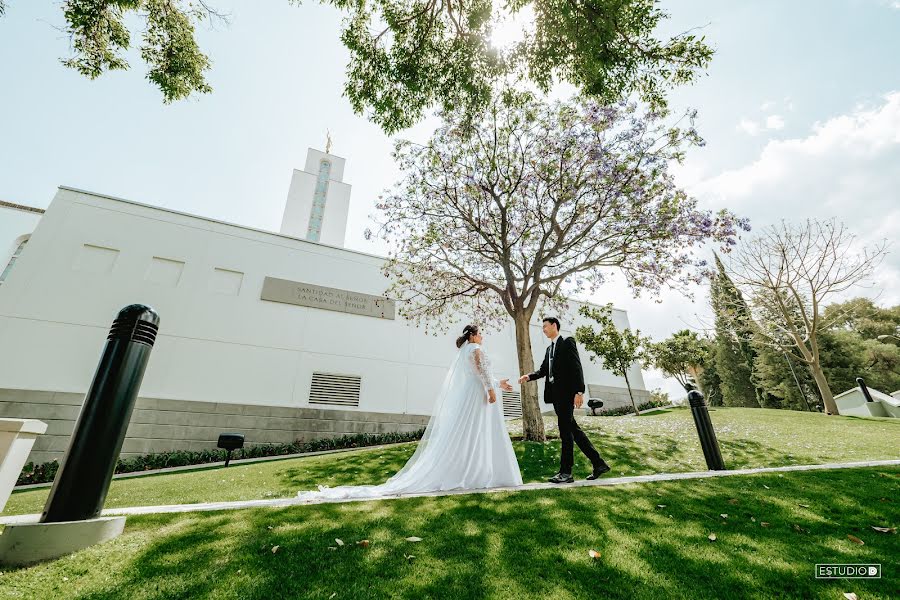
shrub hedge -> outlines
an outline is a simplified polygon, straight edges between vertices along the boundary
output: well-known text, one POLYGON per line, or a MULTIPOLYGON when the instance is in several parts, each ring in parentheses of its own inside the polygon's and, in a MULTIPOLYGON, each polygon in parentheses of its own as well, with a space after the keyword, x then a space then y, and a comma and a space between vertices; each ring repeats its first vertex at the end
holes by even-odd
MULTIPOLYGON (((601 409, 597 410, 595 415, 591 415, 589 411, 587 416, 618 416, 630 414, 634 414, 634 408, 630 405, 607 409, 601 409)), ((642 411, 652 408, 667 406, 671 403, 667 400, 651 400, 638 405, 638 410, 642 411)))
MULTIPOLYGON (((385 444, 415 441, 421 438, 425 428, 410 433, 356 434, 334 438, 309 441, 299 441, 283 444, 266 444, 249 446, 232 453, 232 460, 294 454, 319 451, 371 446, 385 444)), ((135 457, 119 458, 114 473, 127 473, 172 467, 204 464, 223 461, 226 453, 223 449, 196 451, 175 451, 155 453, 135 457)), ((58 461, 54 460, 40 464, 27 463, 18 478, 17 485, 45 483, 53 481, 59 467, 58 461)))

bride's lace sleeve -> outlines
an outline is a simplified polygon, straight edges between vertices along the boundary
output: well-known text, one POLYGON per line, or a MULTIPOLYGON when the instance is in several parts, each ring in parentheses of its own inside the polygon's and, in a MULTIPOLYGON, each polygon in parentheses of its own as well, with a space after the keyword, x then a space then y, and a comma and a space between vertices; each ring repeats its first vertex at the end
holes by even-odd
POLYGON ((474 370, 486 393, 493 387, 493 379, 488 366, 487 361, 481 349, 477 348, 471 353, 471 359, 473 363, 474 370))

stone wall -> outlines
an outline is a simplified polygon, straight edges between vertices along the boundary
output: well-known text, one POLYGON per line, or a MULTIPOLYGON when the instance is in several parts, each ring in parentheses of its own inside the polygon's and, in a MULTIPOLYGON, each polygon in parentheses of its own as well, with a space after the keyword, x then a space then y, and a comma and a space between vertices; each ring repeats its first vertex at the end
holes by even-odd
MULTIPOLYGON (((245 434, 245 446, 332 438, 357 433, 413 432, 427 425, 428 416, 324 409, 282 407, 145 398, 139 398, 134 409, 121 454, 125 457, 172 450, 202 450, 215 449, 219 433, 236 432, 245 434)), ((46 434, 38 437, 28 460, 39 463, 62 458, 66 449, 84 398, 83 394, 28 390, 0 389, 0 417, 38 419, 49 424, 46 434)))

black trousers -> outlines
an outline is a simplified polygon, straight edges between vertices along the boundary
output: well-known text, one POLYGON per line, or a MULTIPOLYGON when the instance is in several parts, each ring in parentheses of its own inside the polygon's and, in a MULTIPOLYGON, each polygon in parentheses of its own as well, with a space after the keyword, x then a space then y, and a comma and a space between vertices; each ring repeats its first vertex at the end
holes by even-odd
POLYGON ((572 474, 574 459, 573 440, 594 466, 600 465, 603 460, 586 435, 576 422, 574 416, 573 396, 568 398, 554 398, 553 406, 557 416, 561 443, 560 473, 572 474))

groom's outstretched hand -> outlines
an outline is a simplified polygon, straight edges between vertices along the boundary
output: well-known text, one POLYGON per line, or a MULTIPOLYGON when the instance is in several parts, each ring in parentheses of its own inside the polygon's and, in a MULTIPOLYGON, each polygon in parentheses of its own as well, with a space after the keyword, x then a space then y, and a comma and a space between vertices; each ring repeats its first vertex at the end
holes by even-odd
POLYGON ((518 380, 518 382, 519 384, 523 384, 529 380, 529 375, 525 374, 527 375, 522 375, 518 380))
POLYGON ((500 388, 504 391, 513 391, 513 387, 510 384, 508 379, 504 379, 500 381, 500 388))

